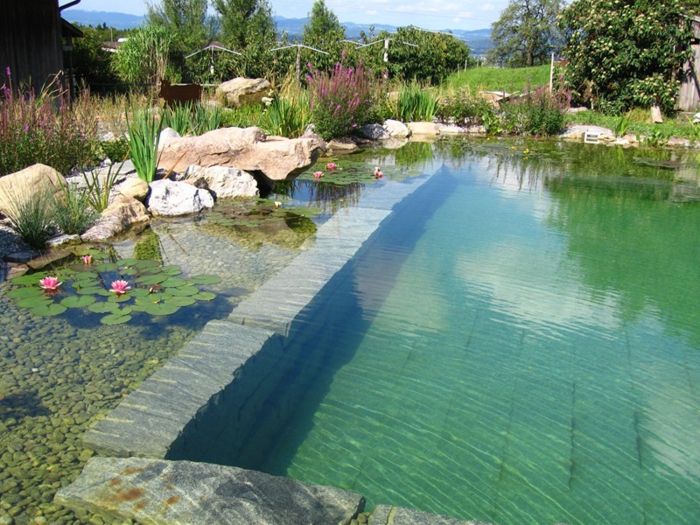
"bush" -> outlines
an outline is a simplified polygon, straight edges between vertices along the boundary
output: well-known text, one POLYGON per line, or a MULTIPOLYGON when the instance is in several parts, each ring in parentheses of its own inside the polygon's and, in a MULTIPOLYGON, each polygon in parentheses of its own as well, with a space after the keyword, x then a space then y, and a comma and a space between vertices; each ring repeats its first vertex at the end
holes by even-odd
POLYGON ((361 62, 355 67, 347 67, 338 62, 331 72, 321 72, 312 69, 309 63, 310 73, 307 77, 311 111, 316 133, 327 140, 334 137, 347 136, 363 125, 371 122, 375 119, 378 108, 378 95, 380 84, 375 79, 370 71, 365 71, 361 62))
POLYGON ((442 97, 439 105, 436 111, 436 116, 443 122, 466 126, 470 126, 483 124, 484 115, 492 113, 492 105, 481 96, 473 96, 468 88, 452 92, 442 97))
POLYGON ((512 133, 545 136, 559 134, 563 128, 565 120, 565 112, 562 103, 545 88, 541 88, 520 98, 508 101, 501 105, 503 123, 507 132, 512 133))
MULTIPOLYGON (((78 113, 70 109, 68 94, 54 84, 36 96, 33 91, 19 92, 14 89, 11 84, 2 87, 0 95, 0 176, 18 171, 36 163, 42 163, 50 166, 63 174, 69 173, 72 169, 85 166, 93 160, 97 146, 97 129, 95 116, 78 113)), ((7 73, 10 79, 9 67, 7 73)))

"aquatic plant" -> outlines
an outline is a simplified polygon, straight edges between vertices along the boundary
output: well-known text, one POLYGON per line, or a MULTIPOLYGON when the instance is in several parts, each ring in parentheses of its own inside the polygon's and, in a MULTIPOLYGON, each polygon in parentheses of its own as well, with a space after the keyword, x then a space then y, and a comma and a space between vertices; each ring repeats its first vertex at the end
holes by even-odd
POLYGON ((7 196, 4 200, 5 214, 10 221, 10 226, 25 243, 36 250, 44 247, 47 240, 55 233, 54 220, 55 198, 53 191, 46 185, 31 189, 24 183, 19 183, 25 187, 8 188, 7 196))
POLYGON ((323 172, 319 171, 315 171, 313 174, 314 178, 318 178, 316 179, 323 177, 323 172))
POLYGON ((332 172, 337 168, 337 164, 336 164, 332 162, 326 165, 326 167, 328 171, 332 172))
POLYGON ((177 277, 181 272, 180 267, 173 265, 164 266, 155 261, 131 259, 112 260, 109 254, 96 250, 92 250, 78 258, 82 263, 65 266, 51 271, 51 276, 44 272, 28 274, 12 279, 13 288, 6 295, 17 300, 17 306, 29 309, 33 314, 41 316, 55 316, 63 313, 68 309, 84 309, 89 313, 106 314, 99 320, 104 324, 119 324, 129 322, 135 312, 156 316, 171 315, 181 308, 194 304, 198 301, 209 301, 215 298, 215 293, 201 290, 199 286, 219 283, 221 279, 217 276, 201 275, 185 279, 177 277), (84 264, 86 255, 100 261, 93 265, 84 264), (44 290, 54 292, 50 295, 45 294, 44 290))
POLYGON ((374 170, 373 174, 376 179, 379 179, 383 177, 383 173, 380 168, 379 166, 376 166, 374 170))
POLYGON ((82 171, 83 179, 87 187, 85 193, 87 201, 92 209, 99 213, 103 211, 108 207, 111 190, 114 185, 119 174, 125 162, 123 161, 119 164, 114 163, 109 165, 105 174, 101 176, 98 170, 94 169, 89 172, 82 171))
POLYGON ((76 184, 65 183, 61 185, 61 194, 55 200, 55 213, 54 217, 56 224, 61 232, 65 234, 81 234, 95 221, 98 215, 96 211, 90 204, 89 193, 78 188, 76 184))
POLYGON ((155 176, 158 158, 158 145, 163 122, 154 114, 148 110, 136 110, 133 115, 131 120, 127 117, 127 124, 131 155, 131 159, 139 177, 148 183, 152 182, 155 176))
POLYGON ((81 259, 85 265, 91 265, 93 262, 93 257, 91 254, 88 254, 81 256, 81 259))
POLYGON ((39 284, 42 289, 51 291, 56 290, 64 283, 58 281, 58 277, 48 276, 39 280, 39 284))

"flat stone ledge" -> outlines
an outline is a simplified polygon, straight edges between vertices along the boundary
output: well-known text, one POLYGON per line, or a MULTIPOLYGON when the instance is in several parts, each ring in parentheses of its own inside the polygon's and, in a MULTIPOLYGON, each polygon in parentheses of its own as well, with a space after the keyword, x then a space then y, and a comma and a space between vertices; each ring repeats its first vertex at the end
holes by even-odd
POLYGON ((177 357, 171 359, 125 399, 104 419, 85 433, 83 440, 87 446, 104 454, 125 457, 131 456, 164 458, 183 430, 214 397, 218 395, 240 375, 244 366, 263 349, 269 349, 272 344, 281 352, 282 342, 280 337, 271 332, 224 321, 211 321, 200 334, 187 344, 177 357))
POLYGON ((491 525, 487 523, 479 521, 464 521, 449 517, 427 513, 413 509, 389 506, 387 505, 377 505, 369 518, 368 525, 491 525))
POLYGON ((57 492, 54 502, 76 510, 86 510, 110 519, 133 519, 148 525, 202 524, 213 525, 249 524, 264 525, 294 525, 307 524, 330 525, 346 525, 364 509, 365 501, 363 496, 336 488, 313 485, 240 468, 185 461, 170 461, 135 458, 98 458, 90 459, 80 476, 70 485, 57 492))

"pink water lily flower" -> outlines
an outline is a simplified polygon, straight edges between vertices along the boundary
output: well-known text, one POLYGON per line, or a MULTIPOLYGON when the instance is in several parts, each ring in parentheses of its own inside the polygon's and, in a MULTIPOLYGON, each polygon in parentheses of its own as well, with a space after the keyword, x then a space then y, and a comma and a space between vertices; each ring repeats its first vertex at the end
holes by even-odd
POLYGON ((317 171, 313 173, 313 174, 315 178, 319 178, 323 177, 323 172, 319 171, 317 171))
POLYGON ((332 163, 328 163, 326 167, 328 170, 332 172, 333 171, 337 168, 337 166, 336 164, 331 162, 332 163))
POLYGON ((40 287, 45 290, 52 291, 57 290, 62 283, 58 281, 58 278, 50 276, 48 276, 39 280, 40 287))
POLYGON ((117 295, 121 295, 125 293, 131 289, 128 282, 124 280, 116 280, 111 283, 111 289, 108 291, 113 292, 117 295))
POLYGON ((92 264, 93 260, 93 259, 92 255, 88 254, 87 255, 83 255, 81 258, 84 264, 88 265, 92 264))
POLYGON ((374 174, 375 178, 379 179, 383 177, 383 172, 379 169, 381 168, 377 166, 375 169, 374 174))

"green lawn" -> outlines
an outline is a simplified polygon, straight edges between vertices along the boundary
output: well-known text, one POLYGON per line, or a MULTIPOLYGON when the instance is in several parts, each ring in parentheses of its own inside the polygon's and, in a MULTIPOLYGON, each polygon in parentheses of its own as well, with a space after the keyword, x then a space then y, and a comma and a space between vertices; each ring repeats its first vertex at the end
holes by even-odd
POLYGON ((527 68, 504 68, 478 67, 459 72, 449 76, 446 81, 446 85, 451 88, 469 87, 471 91, 497 91, 504 90, 509 93, 516 92, 523 92, 528 84, 532 87, 549 85, 550 71, 549 65, 527 68))

